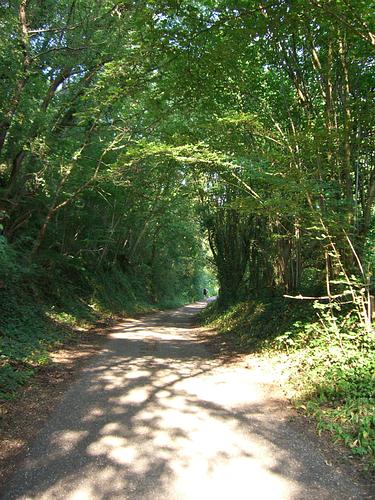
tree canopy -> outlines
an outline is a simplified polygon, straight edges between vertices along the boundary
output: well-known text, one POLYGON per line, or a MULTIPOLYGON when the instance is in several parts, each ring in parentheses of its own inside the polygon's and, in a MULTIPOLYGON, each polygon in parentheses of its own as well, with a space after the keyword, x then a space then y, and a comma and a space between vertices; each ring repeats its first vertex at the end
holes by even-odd
POLYGON ((267 290, 273 293, 321 293, 324 286, 333 294, 351 286, 350 276, 357 275, 366 286, 373 262, 372 242, 375 175, 373 156, 374 64, 373 10, 367 1, 298 0, 256 1, 118 1, 66 0, 60 2, 29 0, 11 2, 1 1, 0 93, 0 167, 2 243, 5 251, 14 250, 31 262, 56 270, 63 268, 114 269, 139 276, 151 299, 156 300, 168 290, 183 290, 191 298, 201 285, 204 252, 201 241, 206 237, 210 245, 224 303, 267 290), (343 281, 340 285, 329 285, 334 279, 343 281))

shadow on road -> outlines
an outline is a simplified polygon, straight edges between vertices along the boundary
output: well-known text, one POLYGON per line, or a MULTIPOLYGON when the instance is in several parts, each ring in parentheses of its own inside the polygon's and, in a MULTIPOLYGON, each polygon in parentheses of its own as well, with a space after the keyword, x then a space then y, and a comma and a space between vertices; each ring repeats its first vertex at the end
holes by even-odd
POLYGON ((245 370, 232 367, 221 357, 212 356, 204 341, 199 340, 197 327, 192 328, 191 319, 203 305, 199 304, 175 311, 127 321, 113 328, 111 338, 103 351, 85 368, 79 381, 71 387, 62 403, 33 446, 22 468, 10 483, 3 498, 140 499, 200 499, 285 498, 294 499, 317 498, 350 498, 357 493, 355 488, 347 484, 340 485, 341 478, 328 467, 317 450, 283 414, 280 401, 270 395, 265 398, 260 389, 252 386, 252 380, 245 370))

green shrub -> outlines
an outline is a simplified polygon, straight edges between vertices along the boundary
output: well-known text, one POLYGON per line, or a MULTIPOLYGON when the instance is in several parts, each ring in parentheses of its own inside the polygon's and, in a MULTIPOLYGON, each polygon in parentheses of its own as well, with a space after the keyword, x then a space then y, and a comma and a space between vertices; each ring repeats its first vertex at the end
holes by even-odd
POLYGON ((345 310, 340 306, 334 309, 334 317, 328 305, 319 305, 317 309, 318 315, 311 304, 287 301, 279 298, 268 301, 251 301, 238 304, 224 313, 220 313, 214 304, 203 313, 204 321, 215 326, 220 333, 234 338, 239 350, 264 352, 268 354, 287 353, 288 359, 289 381, 293 390, 293 397, 297 405, 315 417, 319 430, 329 430, 334 438, 344 442, 350 449, 352 453, 361 456, 375 468, 375 339, 374 333, 367 332, 359 323, 357 313, 349 309, 345 310))

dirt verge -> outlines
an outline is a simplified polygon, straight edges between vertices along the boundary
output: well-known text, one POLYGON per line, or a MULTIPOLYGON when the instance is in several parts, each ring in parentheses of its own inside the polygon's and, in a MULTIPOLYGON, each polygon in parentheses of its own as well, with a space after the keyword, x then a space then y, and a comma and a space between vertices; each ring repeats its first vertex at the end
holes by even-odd
POLYGON ((16 469, 19 461, 23 456, 27 448, 62 398, 64 394, 83 366, 91 357, 101 349, 106 340, 107 329, 111 326, 112 323, 100 323, 85 333, 79 332, 75 340, 70 342, 51 354, 51 360, 49 364, 39 369, 27 385, 20 389, 14 400, 0 403, 0 489, 16 469))

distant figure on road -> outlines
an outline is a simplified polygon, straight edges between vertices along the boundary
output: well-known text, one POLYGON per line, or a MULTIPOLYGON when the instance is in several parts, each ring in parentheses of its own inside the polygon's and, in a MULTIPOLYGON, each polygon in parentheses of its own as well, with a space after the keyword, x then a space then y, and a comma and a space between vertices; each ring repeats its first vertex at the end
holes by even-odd
POLYGON ((203 290, 203 292, 204 298, 207 299, 208 297, 208 291, 205 287, 203 290))

